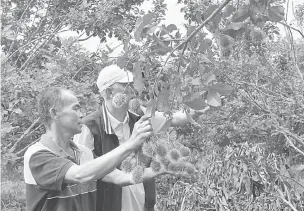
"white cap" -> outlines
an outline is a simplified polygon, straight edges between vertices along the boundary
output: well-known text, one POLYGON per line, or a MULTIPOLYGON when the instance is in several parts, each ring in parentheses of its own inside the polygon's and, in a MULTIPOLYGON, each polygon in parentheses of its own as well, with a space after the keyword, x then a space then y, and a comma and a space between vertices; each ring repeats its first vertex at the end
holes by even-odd
POLYGON ((127 70, 126 71, 120 68, 119 66, 115 65, 111 65, 102 69, 100 72, 96 83, 98 87, 100 92, 104 91, 105 90, 112 85, 117 82, 120 83, 126 83, 133 82, 133 76, 131 72, 127 70))

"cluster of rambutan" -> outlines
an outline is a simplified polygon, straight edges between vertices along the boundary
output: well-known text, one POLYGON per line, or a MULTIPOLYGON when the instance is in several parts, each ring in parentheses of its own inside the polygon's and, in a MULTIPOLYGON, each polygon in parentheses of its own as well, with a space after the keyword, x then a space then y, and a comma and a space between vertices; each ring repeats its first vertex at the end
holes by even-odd
POLYGON ((195 173, 195 169, 194 165, 188 162, 191 154, 191 150, 179 143, 167 142, 163 140, 155 141, 150 141, 145 142, 142 147, 123 161, 121 165, 121 169, 126 172, 131 173, 133 178, 134 183, 141 183, 143 180, 143 174, 144 168, 151 167, 154 172, 158 172, 163 171, 171 173, 179 174, 188 174, 190 175, 195 173))
POLYGON ((190 149, 177 142, 175 143, 170 141, 160 140, 161 141, 154 142, 152 141, 144 143, 142 147, 143 154, 152 159, 150 166, 154 172, 158 172, 162 170, 162 169, 168 172, 177 173, 184 173, 191 174, 195 173, 195 166, 188 162, 190 157, 191 151, 190 149))
MULTIPOLYGON (((151 167, 154 172, 158 172, 163 171, 176 174, 181 173, 185 173, 190 175, 195 173, 195 169, 194 165, 189 162, 191 151, 189 148, 176 141, 168 141, 164 139, 160 140, 155 140, 149 139, 143 144, 141 148, 124 160, 121 165, 121 169, 126 172, 131 173, 133 178, 134 183, 141 183, 143 179, 143 174, 144 168, 151 167)), ((140 101, 137 99, 132 99, 129 103, 129 110, 141 116, 143 112, 140 106, 140 101)))

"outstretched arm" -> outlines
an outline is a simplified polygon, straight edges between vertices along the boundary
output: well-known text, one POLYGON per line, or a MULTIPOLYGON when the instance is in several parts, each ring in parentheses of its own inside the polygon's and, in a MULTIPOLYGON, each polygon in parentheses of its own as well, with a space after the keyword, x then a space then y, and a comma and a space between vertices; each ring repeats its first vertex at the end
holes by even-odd
MULTIPOLYGON (((104 177, 103 176, 102 181, 115 184, 121 186, 127 186, 131 185, 136 184, 133 180, 132 175, 133 174, 129 173, 116 169, 110 173, 104 177)), ((145 168, 144 171, 143 177, 143 181, 145 181, 156 177, 160 175, 165 174, 165 172, 155 172, 151 169, 153 168, 145 168)))

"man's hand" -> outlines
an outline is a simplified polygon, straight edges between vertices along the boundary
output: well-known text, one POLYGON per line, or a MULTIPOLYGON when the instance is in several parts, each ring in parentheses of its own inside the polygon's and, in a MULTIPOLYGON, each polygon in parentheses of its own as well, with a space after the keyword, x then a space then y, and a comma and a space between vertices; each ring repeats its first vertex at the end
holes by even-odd
POLYGON ((136 148, 137 148, 142 145, 143 141, 147 140, 145 139, 151 136, 153 131, 150 119, 150 117, 144 116, 140 118, 140 120, 135 123, 132 134, 129 140, 133 141, 133 144, 134 142, 136 148))

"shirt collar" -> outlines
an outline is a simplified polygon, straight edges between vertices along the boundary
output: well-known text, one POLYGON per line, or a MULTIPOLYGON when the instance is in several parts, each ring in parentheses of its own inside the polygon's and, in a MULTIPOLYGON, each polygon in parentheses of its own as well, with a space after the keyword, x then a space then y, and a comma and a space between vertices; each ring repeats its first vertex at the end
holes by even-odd
POLYGON ((121 124, 125 124, 128 123, 129 119, 128 111, 123 122, 118 121, 109 111, 110 110, 106 109, 107 110, 107 114, 110 121, 109 121, 111 125, 112 129, 113 127, 114 132, 118 126, 119 127, 121 124))
POLYGON ((123 122, 119 122, 108 110, 105 103, 103 103, 101 108, 102 110, 104 125, 104 131, 108 134, 115 134, 114 130, 122 123, 122 124, 129 123, 129 113, 127 112, 126 116, 123 122))
MULTIPOLYGON (((72 157, 57 144, 51 139, 51 137, 45 134, 44 133, 41 137, 40 142, 41 143, 51 151, 57 155, 61 157, 67 158, 71 158, 72 157)), ((69 144, 72 149, 75 150, 76 153, 78 158, 80 157, 82 152, 75 143, 71 140, 70 140, 69 144)))

